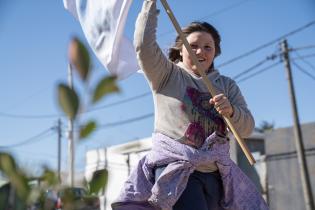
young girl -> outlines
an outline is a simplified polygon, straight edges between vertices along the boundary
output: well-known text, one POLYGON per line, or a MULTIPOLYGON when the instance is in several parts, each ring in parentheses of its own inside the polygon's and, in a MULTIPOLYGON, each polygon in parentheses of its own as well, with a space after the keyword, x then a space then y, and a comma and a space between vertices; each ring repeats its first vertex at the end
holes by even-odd
MULTIPOLYGON (((189 44, 196 55, 201 67, 219 94, 214 96, 210 95, 187 51, 179 37, 176 38, 175 44, 170 50, 168 59, 163 53, 156 41, 157 15, 156 0, 145 0, 141 11, 136 22, 135 39, 135 46, 138 60, 141 68, 144 72, 152 91, 155 108, 155 118, 154 133, 152 137, 153 145, 152 151, 140 161, 138 167, 131 175, 116 202, 112 204, 113 209, 141 209, 208 210, 227 209, 231 207, 237 210, 232 197, 228 188, 241 184, 231 181, 230 172, 240 172, 229 158, 227 136, 227 128, 221 115, 230 117, 240 136, 245 137, 250 135, 254 127, 254 120, 238 87, 232 79, 221 75, 214 67, 213 59, 221 53, 220 44, 220 35, 214 27, 204 22, 194 22, 182 30, 189 44), (232 201, 225 204, 224 201, 232 201)), ((259 196, 254 202, 258 205, 265 206, 263 201, 259 196)), ((252 189, 253 185, 246 176, 247 187, 252 189)), ((252 207, 242 209, 265 209, 252 207)))

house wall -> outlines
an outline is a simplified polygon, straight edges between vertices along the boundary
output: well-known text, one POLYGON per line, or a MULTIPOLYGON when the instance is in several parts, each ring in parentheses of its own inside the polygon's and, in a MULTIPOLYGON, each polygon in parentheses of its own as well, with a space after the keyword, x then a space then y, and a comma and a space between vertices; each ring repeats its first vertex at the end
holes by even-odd
MULTIPOLYGON (((289 210, 304 210, 305 206, 304 201, 300 175, 300 169, 298 163, 296 152, 294 131, 292 127, 288 128, 283 128, 275 130, 266 136, 266 160, 267 166, 268 188, 268 199, 271 210, 280 210, 284 209, 289 210)), ((308 170, 314 198, 315 188, 315 122, 301 125, 308 170)))

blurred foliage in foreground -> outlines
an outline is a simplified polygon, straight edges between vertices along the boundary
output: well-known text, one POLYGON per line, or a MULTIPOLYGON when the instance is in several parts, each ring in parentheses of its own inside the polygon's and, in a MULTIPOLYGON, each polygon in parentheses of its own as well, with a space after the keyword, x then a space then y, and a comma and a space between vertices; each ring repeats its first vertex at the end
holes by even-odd
MULTIPOLYGON (((46 191, 52 189, 58 191, 62 191, 67 192, 70 187, 61 184, 55 172, 47 168, 44 168, 42 175, 38 177, 34 178, 27 176, 25 172, 19 168, 13 156, 5 152, 0 152, 0 172, 7 178, 9 182, 0 188, 0 210, 25 210, 30 208, 34 203, 40 203, 39 208, 44 209, 43 199, 46 191)), ((68 53, 71 67, 74 67, 85 87, 88 87, 88 80, 92 72, 90 55, 87 49, 79 39, 73 38, 70 43, 68 53)), ((71 120, 76 121, 80 113, 84 106, 83 101, 79 96, 74 87, 72 87, 65 83, 60 83, 58 86, 58 101, 61 108, 65 115, 71 120)), ((104 76, 93 89, 91 96, 89 94, 89 105, 93 105, 99 101, 105 96, 119 91, 115 76, 104 76)), ((88 195, 97 195, 102 189, 106 188, 108 176, 107 169, 103 169, 94 172, 92 179, 84 184, 87 191, 88 195)), ((90 120, 83 123, 76 122, 80 125, 79 140, 88 138, 97 127, 97 122, 90 120)), ((63 209, 68 210, 75 210, 74 200, 73 196, 66 194, 63 209)))

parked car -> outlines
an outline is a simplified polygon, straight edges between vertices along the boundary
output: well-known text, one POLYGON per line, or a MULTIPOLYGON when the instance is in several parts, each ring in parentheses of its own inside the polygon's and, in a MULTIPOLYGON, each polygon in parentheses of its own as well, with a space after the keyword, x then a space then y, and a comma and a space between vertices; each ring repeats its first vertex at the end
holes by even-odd
POLYGON ((49 189, 45 192, 42 204, 43 205, 43 209, 48 210, 54 210, 58 209, 58 195, 57 191, 52 189, 49 189))
POLYGON ((87 193, 85 189, 80 187, 73 187, 71 188, 66 188, 58 192, 58 196, 56 206, 56 210, 62 210, 64 206, 71 206, 70 208, 74 210, 100 210, 100 201, 98 196, 93 196, 87 195, 87 193))
POLYGON ((58 191, 51 189, 47 190, 42 197, 39 202, 36 203, 36 208, 32 209, 33 210, 100 210, 100 201, 98 196, 89 196, 84 188, 78 187, 73 187, 71 188, 66 188, 58 191))
POLYGON ((57 192, 51 189, 48 189, 50 190, 46 190, 36 201, 37 202, 32 203, 27 210, 57 210, 57 200, 58 202, 57 192))

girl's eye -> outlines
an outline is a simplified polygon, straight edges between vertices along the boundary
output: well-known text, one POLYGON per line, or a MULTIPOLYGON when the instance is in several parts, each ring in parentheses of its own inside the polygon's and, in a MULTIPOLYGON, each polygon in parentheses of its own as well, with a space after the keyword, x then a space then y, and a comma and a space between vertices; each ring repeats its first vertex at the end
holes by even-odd
POLYGON ((197 45, 193 44, 190 45, 192 49, 197 49, 199 47, 197 45))
POLYGON ((205 48, 204 46, 205 50, 210 51, 212 50, 212 47, 210 46, 205 46, 205 48))

